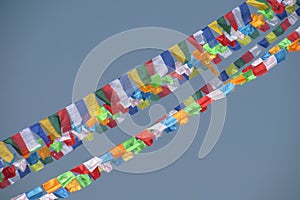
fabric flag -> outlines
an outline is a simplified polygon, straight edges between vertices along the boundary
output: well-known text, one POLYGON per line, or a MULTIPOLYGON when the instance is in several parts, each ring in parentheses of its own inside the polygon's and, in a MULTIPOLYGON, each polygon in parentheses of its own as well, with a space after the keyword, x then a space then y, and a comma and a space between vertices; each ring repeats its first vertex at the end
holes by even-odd
POLYGON ((27 163, 25 159, 20 159, 16 161, 12 164, 16 167, 16 168, 22 172, 26 172, 25 171, 27 167, 27 163))
POLYGON ((91 184, 92 183, 92 179, 90 178, 88 174, 81 174, 77 176, 76 179, 82 188, 84 188, 91 184))
POLYGON ((75 176, 71 171, 67 171, 69 172, 66 172, 62 174, 57 177, 58 182, 63 186, 61 187, 66 187, 66 185, 68 185, 75 177, 75 176))
POLYGON ((40 148, 37 152, 42 159, 44 159, 50 156, 50 148, 47 146, 43 146, 45 147, 40 148))
POLYGON ((182 125, 186 124, 186 123, 188 120, 189 113, 188 112, 184 110, 181 110, 177 112, 172 115, 173 117, 177 119, 178 123, 182 125))
MULTIPOLYGON (((192 35, 191 36, 187 38, 187 41, 196 49, 201 52, 203 52, 203 48, 202 46, 195 37, 194 35, 196 34, 192 35)), ((192 62, 192 58, 191 56, 191 60, 192 62)), ((194 65, 195 67, 197 66, 195 65, 194 65)))
POLYGON ((98 165, 99 167, 102 161, 101 159, 97 157, 94 157, 88 161, 84 162, 83 164, 86 168, 87 169, 91 172, 93 172, 97 167, 98 169, 98 165))
POLYGON ((81 164, 76 167, 70 170, 72 172, 79 174, 88 174, 89 172, 89 171, 85 166, 84 164, 81 164))
POLYGON ((237 7, 233 9, 232 12, 234 14, 237 24, 239 28, 243 27, 245 25, 243 21, 240 7, 237 7))
POLYGON ((39 161, 39 157, 37 153, 38 152, 35 152, 31 153, 30 157, 26 158, 26 161, 31 165, 32 165, 38 162, 39 161))
MULTIPOLYGON (((119 79, 116 79, 110 83, 110 85, 116 93, 118 96, 120 100, 120 104, 125 108, 128 108, 130 106, 128 98, 129 98, 123 88, 121 83, 119 79)), ((98 114, 99 113, 96 113, 96 117, 98 114)))
POLYGON ((20 150, 21 154, 24 158, 27 158, 30 154, 30 153, 23 139, 21 134, 19 133, 16 134, 12 136, 11 137, 12 141, 16 144, 17 148, 20 150))
POLYGON ((224 16, 226 20, 227 20, 235 31, 239 30, 238 29, 238 25, 234 15, 232 11, 229 12, 224 16))
POLYGON ((30 152, 34 151, 41 147, 41 144, 39 144, 33 134, 29 128, 26 128, 21 131, 20 132, 21 136, 24 141, 27 148, 30 152))
POLYGON ((54 178, 42 184, 42 186, 47 193, 50 194, 54 192, 60 188, 62 187, 62 186, 57 179, 58 178, 54 178))
POLYGON ((141 143, 140 144, 138 139, 137 141, 135 137, 132 137, 130 138, 124 142, 122 144, 125 149, 126 150, 122 152, 126 153, 126 151, 129 152, 134 151, 138 149, 140 147, 141 143))
POLYGON ((53 193, 56 197, 65 199, 65 198, 69 197, 70 193, 64 188, 61 188, 59 189, 53 193))
POLYGON ((168 72, 168 68, 163 59, 161 55, 154 57, 152 60, 155 70, 160 77, 161 77, 165 76, 168 72))
POLYGON ((96 99, 96 97, 94 93, 91 93, 91 94, 85 97, 84 100, 88 110, 88 112, 91 117, 86 123, 87 126, 90 127, 94 126, 97 121, 96 120, 96 116, 97 116, 101 113, 100 108, 96 99))
POLYGON ((193 38, 195 38, 197 42, 201 45, 204 45, 206 43, 203 35, 203 31, 201 30, 199 30, 199 31, 194 34, 193 33, 193 38))
POLYGON ((134 136, 138 139, 143 141, 147 146, 151 146, 153 143, 154 134, 151 132, 147 130, 145 130, 141 132, 134 136))
POLYGON ((49 146, 58 153, 58 151, 59 153, 62 148, 62 143, 57 141, 55 141, 49 146))
POLYGON ((89 113, 85 103, 83 99, 78 100, 80 101, 75 102, 76 107, 82 119, 82 123, 85 124, 91 117, 89 113))
POLYGON ((203 33, 202 34, 209 46, 212 48, 217 45, 218 45, 218 43, 214 36, 209 27, 206 27, 203 29, 202 30, 203 33))
POLYGON ((180 43, 173 46, 174 47, 169 48, 169 50, 176 58, 179 62, 184 63, 190 60, 190 58, 189 51, 187 45, 185 41, 184 41, 180 43))
POLYGON ((146 67, 151 77, 152 76, 156 73, 155 72, 154 67, 151 59, 144 63, 144 64, 146 67))
POLYGON ((68 185, 67 184, 65 188, 68 190, 68 191, 72 193, 77 191, 81 190, 81 187, 79 183, 76 179, 73 179, 68 185))
POLYGON ((71 121, 70 117, 68 113, 68 111, 65 107, 64 109, 60 110, 57 114, 59 118, 61 126, 61 132, 64 133, 69 131, 72 130, 71 121))
POLYGON ((264 18, 264 16, 262 15, 253 14, 252 17, 252 22, 250 24, 254 27, 258 29, 262 27, 265 23, 264 18))
POLYGON ((296 40, 288 46, 288 51, 291 52, 295 52, 300 51, 299 39, 296 40))
POLYGON ((228 25, 226 20, 225 17, 221 16, 223 17, 220 17, 217 21, 218 25, 225 31, 229 34, 231 33, 231 25, 228 25))
POLYGON ((276 0, 268 0, 268 2, 271 6, 272 10, 277 14, 283 14, 281 13, 285 12, 285 7, 283 3, 284 2, 280 2, 276 0))
POLYGON ((8 179, 9 178, 14 178, 12 177, 16 176, 16 170, 14 165, 10 166, 8 166, 4 168, 3 167, 2 174, 3 176, 8 179))
POLYGON ((29 191, 25 193, 28 199, 31 200, 38 199, 44 195, 45 193, 45 192, 42 187, 38 186, 39 187, 36 187, 29 191))
POLYGON ((61 126, 58 114, 56 113, 55 113, 47 118, 49 118, 49 120, 55 129, 59 134, 61 137, 61 126))
POLYGON ((4 142, 0 141, 0 157, 5 161, 9 163, 14 159, 14 156, 9 150, 6 146, 4 142))
POLYGON ((267 58, 267 59, 263 61, 265 66, 266 66, 266 67, 268 71, 273 68, 273 67, 277 65, 277 61, 275 56, 273 55, 271 55, 271 56, 267 58))
POLYGON ((31 171, 28 165, 25 170, 24 172, 23 170, 23 172, 18 169, 18 173, 20 177, 21 178, 22 178, 29 174, 31 171))
POLYGON ((213 91, 207 95, 207 96, 213 100, 214 101, 216 101, 222 99, 226 97, 224 93, 219 89, 217 89, 213 91))
POLYGON ((43 140, 46 145, 50 144, 51 142, 51 140, 49 139, 44 131, 41 126, 40 123, 37 123, 29 127, 31 131, 35 133, 37 135, 43 140))
POLYGON ((255 0, 247 0, 246 3, 259 9, 260 10, 265 10, 269 8, 269 6, 265 3, 255 0))
POLYGON ((206 96, 203 97, 198 100, 197 99, 197 103, 201 106, 201 112, 204 112, 207 108, 213 101, 210 97, 206 96))
POLYGON ((225 70, 228 75, 228 76, 232 76, 237 73, 239 69, 232 63, 229 67, 225 68, 227 69, 225 70))
POLYGON ((147 69, 145 65, 142 65, 136 68, 136 69, 140 78, 145 86, 151 83, 150 74, 147 69))
POLYGON ((246 78, 245 77, 241 75, 238 75, 234 77, 230 80, 230 84, 231 83, 235 85, 242 85, 247 82, 246 78))
POLYGON ((217 21, 216 21, 212 22, 212 23, 208 25, 208 27, 216 32, 220 35, 222 35, 222 29, 219 25, 217 21))
POLYGON ((157 139, 162 136, 164 130, 167 128, 164 124, 160 123, 157 123, 155 124, 149 128, 147 129, 149 130, 154 134, 156 139, 157 139))
POLYGON ((35 172, 39 171, 44 168, 44 165, 43 164, 40 160, 35 163, 36 164, 30 165, 30 169, 35 172))
POLYGON ((144 85, 144 84, 140 77, 139 76, 137 69, 135 69, 131 70, 128 74, 128 77, 139 87, 145 86, 144 85))
MULTIPOLYGON (((127 74, 124 75, 119 78, 119 80, 122 86, 128 97, 130 97, 134 91, 134 89, 131 83, 127 74)), ((98 98, 100 99, 100 97, 95 93, 98 98)), ((107 103, 106 101, 105 103, 107 103)))
POLYGON ((241 11, 242 17, 243 20, 245 25, 249 24, 252 20, 250 11, 248 6, 247 3, 244 3, 239 6, 239 7, 241 11))
POLYGON ((114 158, 115 159, 116 159, 122 156, 126 151, 125 146, 124 148, 123 144, 120 144, 110 150, 109 152, 111 153, 114 158))
MULTIPOLYGON (((113 169, 113 168, 110 162, 108 162, 106 163, 100 164, 99 168, 104 171, 108 173, 110 173, 113 169)), ((125 152, 124 156, 126 154, 125 152)))
POLYGON ((274 32, 271 32, 265 36, 265 38, 269 44, 270 44, 274 43, 277 39, 277 37, 274 32))
MULTIPOLYGON (((118 96, 111 86, 109 85, 111 84, 108 84, 103 87, 102 88, 103 92, 106 97, 106 98, 112 103, 108 105, 114 104, 117 104, 120 100, 118 96)), ((134 70, 136 71, 138 78, 139 78, 138 74, 136 69, 134 70)))
POLYGON ((299 17, 297 14, 298 13, 293 12, 295 13, 292 13, 292 14, 288 16, 288 21, 289 21, 291 25, 293 25, 298 21, 299 17))
POLYGON ((51 140, 54 140, 60 137, 60 135, 51 123, 49 119, 50 118, 46 118, 44 119, 39 122, 41 126, 49 135, 51 140))

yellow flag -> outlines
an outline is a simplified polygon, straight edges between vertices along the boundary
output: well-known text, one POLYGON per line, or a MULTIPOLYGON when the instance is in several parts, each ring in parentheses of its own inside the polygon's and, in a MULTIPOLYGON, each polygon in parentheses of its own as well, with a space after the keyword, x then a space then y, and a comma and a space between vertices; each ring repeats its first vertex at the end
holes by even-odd
POLYGON ((186 119, 184 118, 188 118, 189 115, 188 112, 185 111, 185 110, 181 110, 179 111, 172 115, 172 116, 178 120, 180 123, 180 121, 186 119))
POLYGON ((217 21, 216 21, 212 22, 212 23, 208 25, 208 27, 216 32, 220 35, 222 35, 222 31, 223 29, 218 25, 217 21))
POLYGON ((270 53, 273 55, 277 53, 277 52, 281 50, 279 46, 277 45, 275 46, 269 50, 269 54, 270 53))
POLYGON ((252 15, 252 21, 250 23, 253 27, 257 28, 261 28, 265 23, 264 17, 261 13, 261 15, 257 15, 256 13, 252 15))
POLYGON ((249 45, 247 44, 251 43, 251 38, 247 35, 245 35, 244 39, 238 39, 238 42, 244 46, 249 45))
POLYGON ((96 116, 98 115, 96 114, 100 115, 98 113, 100 112, 100 108, 96 99, 96 97, 94 93, 89 94, 88 96, 84 97, 84 100, 86 104, 88 111, 92 118, 96 116))
POLYGON ((265 37, 269 44, 271 44, 277 40, 277 37, 274 32, 270 32, 270 33, 265 36, 265 37))
POLYGON ((52 141, 53 140, 54 140, 61 137, 60 135, 53 126, 48 118, 46 118, 44 119, 39 122, 42 127, 49 135, 52 141))
POLYGON ((86 141, 92 141, 94 138, 94 133, 92 132, 88 132, 90 133, 86 136, 85 136, 83 140, 86 141))
POLYGON ((44 166, 41 162, 40 159, 38 162, 32 165, 30 165, 30 169, 35 172, 39 171, 44 168, 44 166))
POLYGON ((191 79, 195 77, 200 74, 200 71, 197 69, 193 67, 193 72, 190 74, 189 79, 191 79))
POLYGON ((189 122, 189 118, 187 118, 189 117, 185 118, 179 121, 178 123, 181 125, 185 125, 189 122))
POLYGON ((141 103, 138 104, 138 107, 143 110, 148 107, 150 106, 150 104, 149 100, 142 100, 141 103))
POLYGON ((238 68, 232 63, 230 66, 225 69, 226 73, 230 76, 232 76, 238 72, 238 68))
POLYGON ((187 106, 195 102, 194 98, 191 96, 189 97, 183 101, 183 103, 186 107, 187 106))
POLYGON ((14 156, 9 150, 4 143, 4 142, 1 141, 0 144, 0 157, 4 160, 9 163, 13 160, 14 156))
POLYGON ((127 161, 133 158, 134 156, 135 155, 131 152, 126 152, 122 157, 124 161, 127 161))
POLYGON ((169 51, 176 57, 179 62, 184 63, 186 60, 186 58, 184 54, 180 48, 178 44, 174 45, 173 47, 169 48, 169 51))
POLYGON ((267 4, 254 0, 247 0, 246 3, 250 5, 259 9, 260 10, 264 10, 268 9, 269 6, 267 4))
POLYGON ((143 87, 145 85, 141 79, 136 69, 131 70, 128 74, 128 77, 133 81, 134 81, 137 86, 139 87, 143 87))
POLYGON ((72 193, 76 191, 81 190, 81 186, 80 185, 76 179, 73 179, 66 187, 67 190, 72 193))

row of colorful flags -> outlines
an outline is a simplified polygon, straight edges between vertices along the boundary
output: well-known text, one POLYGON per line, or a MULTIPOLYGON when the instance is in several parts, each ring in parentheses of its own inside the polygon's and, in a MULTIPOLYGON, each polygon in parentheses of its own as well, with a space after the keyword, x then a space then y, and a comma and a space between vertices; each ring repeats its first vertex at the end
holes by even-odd
POLYGON ((259 54, 276 41, 278 37, 284 34, 288 28, 297 23, 300 13, 300 0, 291 0, 283 1, 271 0, 265 1, 248 0, 228 13, 191 36, 141 65, 80 100, 47 117, 0 142, 0 187, 4 188, 14 183, 27 175, 32 171, 36 172, 42 169, 54 160, 59 160, 82 144, 82 140, 92 140, 95 132, 100 133, 115 127, 122 122, 125 113, 134 114, 140 109, 144 109, 154 102, 174 92, 180 85, 204 71, 208 70, 216 76, 198 90, 189 98, 152 126, 102 155, 91 160, 14 199, 55 199, 54 196, 61 198, 65 195, 85 187, 101 176, 101 171, 109 172, 113 169, 111 163, 118 165, 130 159, 148 146, 152 146, 153 138, 158 139, 164 132, 168 133, 175 130, 177 124, 185 125, 189 120, 189 116, 204 112, 212 102, 221 99, 234 90, 237 85, 242 85, 266 73, 276 65, 284 60, 287 52, 296 52, 300 50, 299 42, 300 30, 299 27, 258 59, 259 54), (260 32, 266 32, 271 30, 267 35, 223 71, 219 73, 215 66, 234 53, 260 36, 260 32), (249 5, 259 8, 257 12, 252 14, 249 5), (253 63, 246 67, 249 62, 253 63))

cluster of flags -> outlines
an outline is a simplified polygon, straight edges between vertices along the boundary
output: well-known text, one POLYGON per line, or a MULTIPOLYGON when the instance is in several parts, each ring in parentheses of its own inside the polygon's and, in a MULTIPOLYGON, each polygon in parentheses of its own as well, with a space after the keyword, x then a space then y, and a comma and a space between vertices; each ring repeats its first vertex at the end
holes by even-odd
POLYGON ((154 102, 170 94, 177 89, 180 85, 204 71, 208 70, 216 76, 206 84, 150 127, 111 149, 105 153, 86 162, 56 177, 29 191, 14 198, 15 200, 32 199, 49 199, 66 198, 73 192, 80 190, 99 178, 103 172, 109 173, 113 168, 112 164, 119 165, 131 159, 148 146, 152 146, 153 142, 166 133, 176 130, 177 125, 184 125, 188 123, 189 117, 205 111, 210 104, 225 97, 235 90, 237 86, 243 85, 263 75, 279 63, 285 60, 288 52, 296 52, 300 50, 299 40, 300 36, 300 26, 261 56, 261 52, 275 42, 279 36, 284 34, 287 29, 297 23, 300 12, 300 0, 291 0, 281 1, 273 0, 263 1, 248 0, 228 13, 191 36, 148 61, 118 78, 91 94, 0 142, 0 187, 4 188, 24 177, 32 171, 36 172, 55 160, 59 160, 82 144, 82 140, 92 140, 94 132, 101 133, 117 126, 117 123, 121 123, 126 113, 133 115, 140 109, 144 109, 154 102), (220 73, 214 66, 231 55, 260 36, 260 32, 266 32, 272 29, 266 36, 220 73), (258 11, 252 14, 249 5, 256 7, 258 11))

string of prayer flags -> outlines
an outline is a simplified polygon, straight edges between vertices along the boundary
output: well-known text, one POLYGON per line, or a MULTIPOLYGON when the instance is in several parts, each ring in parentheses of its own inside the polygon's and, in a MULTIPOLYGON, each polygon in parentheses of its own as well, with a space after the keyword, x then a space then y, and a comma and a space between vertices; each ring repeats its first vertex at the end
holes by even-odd
MULTIPOLYGON (((101 170, 105 171, 103 165, 114 163, 118 166, 127 160, 124 155, 130 154, 130 159, 136 154, 148 146, 152 146, 155 134, 154 129, 168 132, 172 131, 171 127, 173 127, 177 124, 185 125, 188 121, 186 119, 192 114, 188 112, 184 104, 188 107, 196 102, 198 106, 193 114, 199 113, 199 111, 204 112, 213 101, 221 99, 234 91, 235 85, 242 85, 253 80, 257 77, 265 74, 276 65, 286 59, 287 53, 286 47, 280 48, 280 50, 273 54, 264 55, 264 59, 257 59, 251 66, 244 68, 242 72, 230 79, 228 83, 213 91, 203 97, 199 96, 199 99, 194 99, 194 97, 190 97, 172 111, 172 115, 163 117, 154 125, 142 132, 111 149, 111 150, 98 157, 95 157, 69 171, 62 174, 29 191, 14 198, 13 199, 27 198, 28 199, 38 198, 47 194, 59 198, 67 198, 72 193, 90 185, 94 176, 90 171, 96 171, 99 177, 100 171, 101 170), (165 124, 165 126, 161 126, 161 124, 165 124), (77 177, 74 173, 78 174, 77 177)), ((13 176, 16 170, 13 168, 5 168, 5 173, 4 178, 1 184, 5 184, 8 178, 13 176)), ((111 170, 111 167, 108 171, 108 174, 111 170)))
MULTIPOLYGON (((134 115, 139 109, 146 109, 152 101, 156 101, 174 92, 181 84, 199 74, 200 70, 210 70, 219 82, 211 82, 206 85, 193 96, 194 102, 190 101, 184 105, 184 110, 161 121, 159 127, 165 127, 165 132, 176 130, 176 123, 183 125, 187 123, 189 119, 186 114, 193 115, 200 111, 204 112, 207 107, 205 103, 222 98, 234 88, 227 81, 232 80, 232 84, 243 84, 252 80, 257 76, 261 75, 274 66, 275 61, 282 62, 285 58, 282 48, 292 52, 299 50, 298 31, 294 32, 269 51, 275 54, 271 57, 264 56, 264 64, 257 65, 251 70, 246 71, 247 76, 236 75, 244 65, 252 61, 260 53, 254 47, 220 73, 214 68, 213 64, 217 64, 222 62, 221 56, 226 59, 234 53, 231 52, 241 50, 241 45, 246 46, 259 36, 258 30, 263 31, 270 29, 269 25, 278 24, 278 18, 283 22, 267 37, 266 42, 274 42, 274 36, 282 35, 289 27, 297 22, 300 11, 293 2, 284 2, 280 4, 266 2, 260 3, 253 1, 247 1, 209 25, 161 54, 82 99, 74 103, 10 137, 3 141, 0 145, 5 147, 1 148, 0 155, 7 166, 21 160, 6 147, 10 145, 26 162, 26 167, 22 172, 18 170, 15 177, 8 181, 12 183, 33 171, 39 171, 46 165, 65 156, 82 144, 82 140, 92 140, 94 131, 103 132, 107 130, 107 126, 111 128, 117 126, 117 121, 122 120, 120 114, 128 112, 134 115), (262 15, 252 14, 247 4, 256 6, 262 15), (200 102, 202 106, 196 102, 200 97, 205 99, 200 102), (201 92, 210 96, 203 98, 201 92), (223 81, 226 87, 219 88, 223 81), (281 6, 275 13, 277 5, 281 6), (211 30, 217 33, 217 38, 211 30), (192 50, 189 44, 196 49, 192 50)), ((114 162, 119 164, 132 158, 133 153, 138 153, 152 143, 152 139, 160 137, 163 129, 154 126, 153 135, 144 138, 144 133, 136 140, 137 146, 133 152, 123 151, 117 161, 112 158, 114 162)), ((79 189, 77 182, 73 181, 71 185, 75 188, 79 189)), ((100 174, 96 171, 91 173, 96 179, 100 174)), ((67 194, 65 190, 59 189, 63 196, 67 194)), ((3 179, 3 185, 6 185, 7 181, 3 179)), ((118 155, 113 150, 114 156, 118 155)))
POLYGON ((277 28, 265 36, 265 38, 258 43, 261 46, 265 48, 267 48, 273 43, 277 40, 277 38, 283 34, 291 25, 295 24, 298 19, 298 17, 297 13, 294 13, 291 15, 278 26, 277 27, 277 28))

